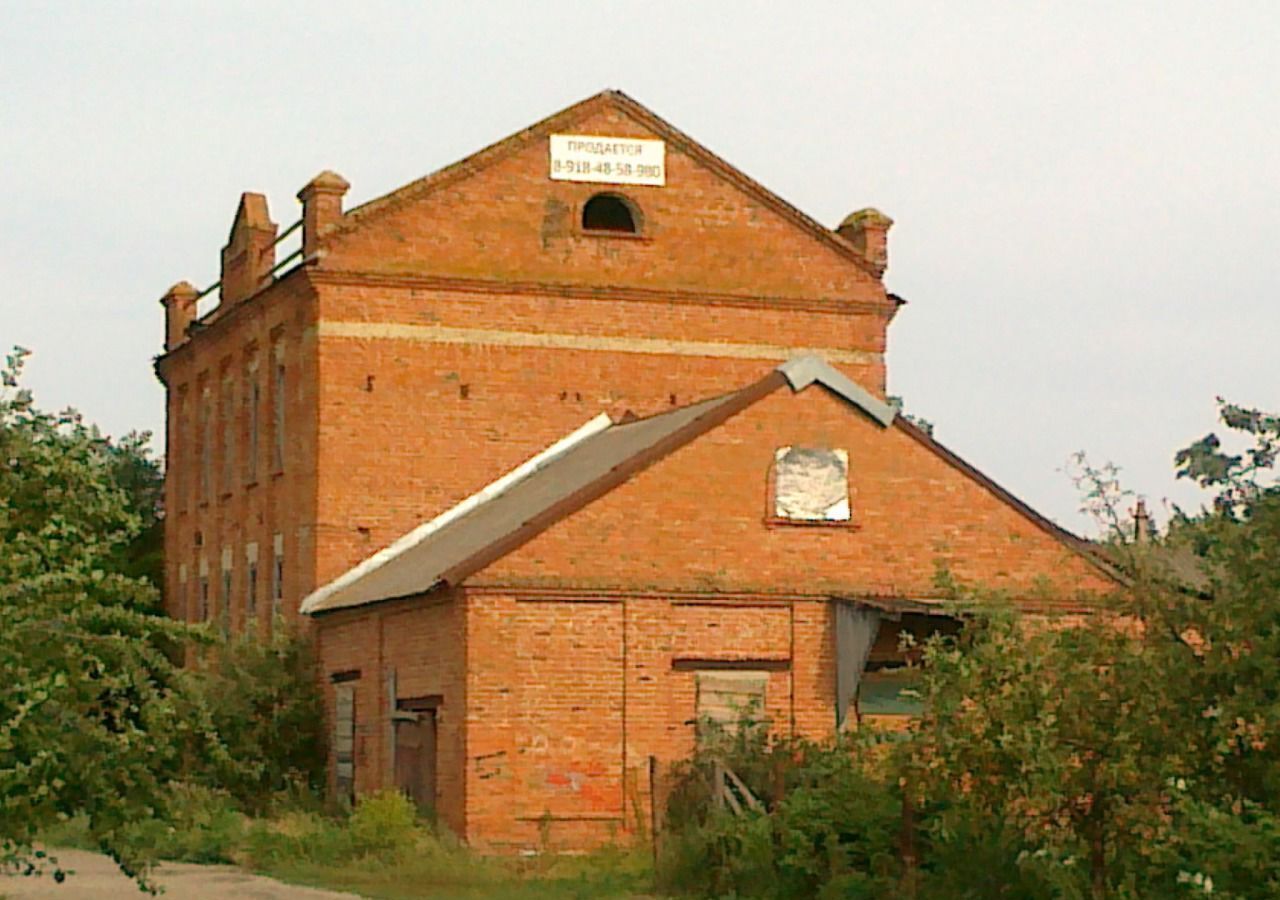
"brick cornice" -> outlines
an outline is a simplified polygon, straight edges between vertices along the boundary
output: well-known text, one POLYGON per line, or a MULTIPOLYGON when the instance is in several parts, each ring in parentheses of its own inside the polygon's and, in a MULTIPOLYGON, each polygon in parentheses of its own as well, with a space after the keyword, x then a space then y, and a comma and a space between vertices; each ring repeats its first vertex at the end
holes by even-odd
MULTIPOLYGON (((754 606, 785 608, 797 602, 825 603, 839 601, 856 601, 860 595, 873 600, 908 599, 904 596, 888 595, 876 592, 844 592, 837 594, 829 591, 812 593, 744 591, 689 590, 650 588, 584 587, 535 585, 518 582, 467 582, 456 589, 465 594, 509 596, 519 601, 542 602, 595 602, 614 603, 629 600, 666 600, 675 605, 754 606)), ((1012 597, 1010 602, 1023 613, 1063 615, 1085 615, 1097 612, 1099 607, 1074 600, 1052 600, 1012 597)), ((937 602, 939 614, 949 614, 950 608, 945 605, 945 597, 928 598, 937 602)))
POLYGON ((574 299, 596 299, 669 304, 673 302, 750 309, 786 309, 804 312, 871 314, 890 318, 898 306, 890 300, 874 301, 833 298, 797 298, 769 295, 738 294, 680 289, 653 289, 607 285, 579 285, 553 282, 517 281, 424 275, 388 274, 329 269, 321 267, 307 269, 307 279, 316 284, 417 289, 513 296, 543 296, 574 299))

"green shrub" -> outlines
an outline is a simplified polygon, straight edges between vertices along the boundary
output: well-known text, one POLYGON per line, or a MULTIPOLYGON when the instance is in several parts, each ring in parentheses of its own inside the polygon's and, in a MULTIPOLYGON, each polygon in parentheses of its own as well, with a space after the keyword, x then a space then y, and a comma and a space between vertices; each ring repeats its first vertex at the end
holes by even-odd
POLYGON ((138 848, 140 858, 145 861, 169 860, 199 863, 231 863, 245 835, 246 820, 226 794, 197 785, 176 784, 171 786, 163 808, 152 817, 131 823, 123 829, 121 835, 130 846, 138 848))
POLYGON ((188 779, 224 791, 247 813, 260 815, 309 803, 323 791, 326 757, 323 704, 315 674, 315 665, 309 641, 288 632, 278 620, 269 640, 246 636, 235 638, 215 648, 201 664, 185 673, 190 688, 208 719, 210 728, 217 736, 218 744, 190 761, 188 779))
POLYGON ((762 727, 753 724, 704 743, 704 749, 678 770, 678 781, 670 796, 658 873, 659 883, 667 890, 704 896, 787 898, 882 896, 891 893, 899 878, 896 845, 902 817, 900 794, 853 742, 838 742, 824 745, 806 741, 770 740, 762 727), (713 798, 712 774, 719 763, 731 768, 761 802, 764 810, 736 816, 718 807, 713 798))
POLYGON ((352 852, 357 855, 384 856, 397 856, 411 849, 425 834, 418 826, 415 806, 403 793, 393 790, 386 790, 361 797, 347 824, 352 852))

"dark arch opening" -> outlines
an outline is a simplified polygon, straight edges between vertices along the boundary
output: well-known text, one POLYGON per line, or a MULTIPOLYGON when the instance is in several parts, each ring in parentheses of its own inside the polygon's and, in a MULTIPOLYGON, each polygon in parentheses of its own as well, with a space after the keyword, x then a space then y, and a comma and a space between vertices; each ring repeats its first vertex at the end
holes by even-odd
POLYGON ((610 194, 598 194, 589 199, 583 208, 582 219, 582 226, 585 231, 602 231, 635 234, 639 232, 637 217, 631 204, 624 198, 610 194))

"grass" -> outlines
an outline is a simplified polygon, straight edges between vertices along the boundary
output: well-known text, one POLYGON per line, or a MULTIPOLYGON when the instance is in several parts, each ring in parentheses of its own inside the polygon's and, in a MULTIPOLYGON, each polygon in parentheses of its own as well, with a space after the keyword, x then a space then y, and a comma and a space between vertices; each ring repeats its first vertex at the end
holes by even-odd
POLYGON ((375 859, 357 860, 342 864, 294 861, 258 869, 263 873, 294 884, 348 891, 379 900, 472 900, 476 898, 510 898, 514 900, 619 900, 652 895, 652 879, 646 856, 614 850, 578 857, 540 857, 518 860, 481 858, 460 850, 457 858, 442 860, 431 852, 402 858, 391 864, 375 859))
MULTIPOLYGON (((483 857, 470 851, 450 836, 430 829, 416 819, 412 805, 399 793, 389 792, 367 798, 346 818, 332 818, 311 810, 292 810, 267 819, 250 819, 236 812, 220 794, 195 789, 184 796, 181 821, 139 823, 131 830, 130 841, 152 859, 203 863, 226 862, 294 884, 346 891, 381 900, 471 900, 475 898, 511 898, 515 900, 569 900, 573 898, 611 900, 654 896, 652 864, 648 851, 611 848, 579 856, 542 855, 516 858, 483 857)), ((41 836, 46 846, 97 849, 84 821, 74 819, 41 836)))

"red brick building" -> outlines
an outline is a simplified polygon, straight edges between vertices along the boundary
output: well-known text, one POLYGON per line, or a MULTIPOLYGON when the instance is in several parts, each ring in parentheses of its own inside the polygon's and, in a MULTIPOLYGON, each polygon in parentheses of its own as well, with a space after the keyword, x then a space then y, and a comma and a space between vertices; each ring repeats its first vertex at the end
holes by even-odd
POLYGON ((701 716, 724 717, 737 700, 758 697, 776 728, 819 737, 856 720, 902 629, 929 626, 939 568, 1037 605, 1068 606, 1112 583, 1075 541, 899 417, 885 403, 885 331, 902 302, 884 289, 888 218, 868 209, 827 230, 622 94, 606 91, 387 196, 344 212, 345 180, 325 172, 302 189, 301 257, 276 265, 277 230, 260 195, 244 194, 224 253, 219 306, 197 318, 197 293, 184 282, 166 293, 167 343, 157 368, 168 389, 167 600, 174 616, 220 619, 230 631, 267 629, 274 608, 289 622, 301 607, 314 625, 334 729, 334 788, 347 792, 400 784, 473 844, 492 848, 588 844, 631 833, 648 821, 649 765, 688 754, 701 716))

